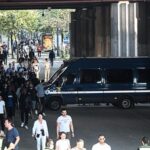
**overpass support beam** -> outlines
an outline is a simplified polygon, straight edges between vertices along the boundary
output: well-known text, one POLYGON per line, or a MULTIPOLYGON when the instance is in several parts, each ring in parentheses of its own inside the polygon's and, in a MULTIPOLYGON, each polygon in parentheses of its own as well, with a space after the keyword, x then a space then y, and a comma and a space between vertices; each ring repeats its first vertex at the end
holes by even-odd
POLYGON ((144 3, 139 3, 138 6, 138 11, 137 15, 138 19, 138 36, 139 34, 138 39, 138 50, 139 48, 138 55, 141 56, 150 56, 150 2, 148 3, 146 3, 142 2, 144 3))
POLYGON ((110 30, 110 4, 106 4, 95 8, 95 56, 102 57, 109 57, 110 55, 110 37, 111 39, 110 30))
POLYGON ((96 20, 92 19, 94 18, 94 9, 81 9, 77 10, 71 14, 71 25, 70 23, 71 31, 71 57, 87 57, 94 56, 94 22, 96 20))
POLYGON ((102 4, 96 7, 83 10, 76 10, 76 12, 72 13, 71 26, 71 57, 129 57, 146 56, 150 56, 150 3, 146 2, 141 3, 130 3, 127 1, 121 1, 117 3, 108 3, 102 4))
POLYGON ((137 27, 138 29, 137 20, 136 14, 137 12, 137 4, 135 3, 130 3, 127 1, 121 1, 118 3, 111 4, 111 56, 116 57, 133 57, 138 55, 137 38, 138 34, 137 27))

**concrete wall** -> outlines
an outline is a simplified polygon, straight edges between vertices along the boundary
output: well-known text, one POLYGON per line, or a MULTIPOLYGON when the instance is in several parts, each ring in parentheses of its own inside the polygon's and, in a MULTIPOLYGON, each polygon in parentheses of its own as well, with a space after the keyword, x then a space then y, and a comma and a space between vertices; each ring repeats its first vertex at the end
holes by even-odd
POLYGON ((136 45, 137 35, 137 31, 135 31, 137 26, 135 15, 136 13, 136 4, 134 3, 123 2, 121 3, 122 2, 118 3, 111 4, 111 56, 116 57, 130 57, 136 56, 136 53, 137 49, 135 45, 136 45))
POLYGON ((104 4, 106 5, 102 5, 98 7, 96 7, 95 12, 95 56, 101 57, 101 56, 105 57, 109 57, 110 55, 110 37, 111 39, 110 30, 111 29, 110 22, 110 4, 104 4))
POLYGON ((150 3, 130 3, 126 1, 121 1, 118 3, 110 3, 99 5, 98 7, 92 8, 85 10, 76 10, 73 15, 71 23, 71 36, 72 34, 71 41, 71 57, 127 57, 150 56, 150 3))
POLYGON ((139 11, 137 15, 138 17, 138 48, 139 50, 138 55, 141 56, 150 56, 150 3, 139 3, 138 8, 139 11))

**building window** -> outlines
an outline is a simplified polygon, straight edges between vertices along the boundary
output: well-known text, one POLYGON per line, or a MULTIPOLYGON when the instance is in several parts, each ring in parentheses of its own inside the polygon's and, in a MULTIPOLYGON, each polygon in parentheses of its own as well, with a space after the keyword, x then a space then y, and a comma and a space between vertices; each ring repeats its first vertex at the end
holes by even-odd
POLYGON ((76 81, 75 80, 76 75, 72 74, 68 74, 65 78, 65 84, 72 84, 76 81))

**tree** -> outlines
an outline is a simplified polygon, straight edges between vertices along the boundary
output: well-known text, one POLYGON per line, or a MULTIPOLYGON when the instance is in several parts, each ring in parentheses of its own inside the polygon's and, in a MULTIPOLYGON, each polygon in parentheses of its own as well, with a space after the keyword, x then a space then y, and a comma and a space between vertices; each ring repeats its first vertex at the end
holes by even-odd
POLYGON ((69 31, 70 13, 73 10, 69 10, 53 9, 51 11, 47 10, 44 10, 44 14, 45 12, 44 16, 42 15, 43 11, 43 10, 4 10, 6 11, 2 10, 0 12, 0 34, 6 35, 7 37, 11 38, 11 49, 12 47, 13 40, 19 38, 17 39, 21 40, 19 36, 17 35, 21 34, 26 31, 27 32, 31 34, 35 32, 48 32, 54 34, 57 32, 58 28, 61 29, 62 33, 64 32, 62 31, 68 31, 64 33, 70 32, 69 31))
MULTIPOLYGON (((16 39, 19 32, 23 32, 21 31, 25 30, 31 33, 32 32, 33 32, 37 29, 38 23, 38 17, 39 19, 38 13, 33 13, 36 11, 30 10, 29 11, 23 10, 20 11, 16 10, 12 10, 10 11, 0 11, 0 23, 1 21, 0 28, 0 33, 5 35, 11 38, 11 49, 12 49, 13 39, 16 39)), ((12 55, 13 55, 13 51, 12 50, 12 55)))
POLYGON ((45 30, 46 28, 51 27, 49 28, 53 31, 51 32, 56 32, 57 28, 58 27, 62 29, 64 31, 68 31, 70 19, 70 12, 74 10, 66 9, 68 10, 64 9, 66 10, 59 9, 55 10, 57 9, 52 9, 51 11, 45 10, 44 12, 44 16, 41 15, 43 14, 43 10, 39 10, 38 12, 41 16, 39 19, 40 24, 39 29, 41 31, 45 30))

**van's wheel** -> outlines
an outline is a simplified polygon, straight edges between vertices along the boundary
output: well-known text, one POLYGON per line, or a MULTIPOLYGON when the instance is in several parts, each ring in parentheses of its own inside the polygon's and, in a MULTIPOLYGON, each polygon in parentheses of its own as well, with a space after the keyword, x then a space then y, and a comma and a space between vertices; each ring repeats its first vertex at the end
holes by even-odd
POLYGON ((58 98, 54 98, 50 103, 50 109, 56 111, 60 109, 61 107, 61 100, 58 98))
POLYGON ((120 102, 121 107, 124 109, 129 109, 133 107, 134 107, 134 100, 133 102, 132 98, 128 97, 123 97, 120 102))

